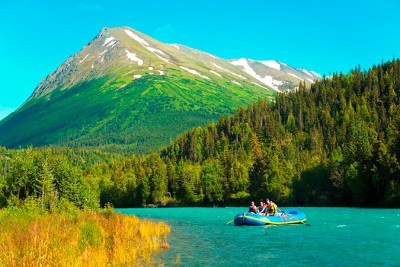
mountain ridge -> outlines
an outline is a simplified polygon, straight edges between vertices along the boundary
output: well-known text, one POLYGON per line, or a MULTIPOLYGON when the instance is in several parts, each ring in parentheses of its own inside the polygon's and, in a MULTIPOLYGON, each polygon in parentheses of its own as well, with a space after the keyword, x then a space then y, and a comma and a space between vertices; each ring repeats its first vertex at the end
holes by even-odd
POLYGON ((55 145, 78 147, 83 146, 98 147, 113 151, 117 150, 147 153, 166 145, 168 141, 188 128, 206 123, 207 121, 217 119, 219 115, 234 112, 237 108, 260 98, 272 99, 277 90, 296 89, 295 81, 300 82, 301 72, 286 76, 292 79, 280 82, 278 89, 261 82, 276 71, 277 65, 283 68, 286 64, 275 61, 260 63, 256 61, 248 61, 254 73, 248 71, 214 55, 179 44, 166 44, 128 27, 116 28, 103 28, 100 33, 77 53, 70 57, 39 84, 25 103, 13 113, 0 122, 0 145, 9 147, 55 145))
MULTIPOLYGON (((180 44, 165 44, 160 42, 129 27, 123 26, 124 27, 107 28, 103 28, 97 36, 85 46, 83 47, 81 51, 71 56, 53 72, 49 74, 46 78, 41 81, 30 97, 38 95, 38 92, 43 91, 43 87, 47 87, 45 83, 50 83, 54 84, 52 77, 57 78, 66 72, 73 73, 78 69, 77 62, 78 59, 80 64, 89 59, 91 53, 84 51, 98 40, 104 43, 100 46, 104 49, 105 56, 98 55, 97 58, 102 62, 107 59, 108 52, 114 48, 121 45, 121 40, 116 39, 113 34, 121 35, 116 31, 122 29, 130 37, 135 41, 141 44, 150 51, 162 60, 168 62, 174 51, 168 51, 169 58, 162 58, 163 51, 157 48, 153 48, 151 44, 158 46, 170 47, 185 51, 188 55, 195 55, 196 58, 203 57, 208 57, 214 59, 221 59, 214 55, 180 44), (109 51, 106 48, 111 48, 109 51)), ((250 65, 261 64, 270 69, 270 71, 279 70, 284 67, 292 72, 286 74, 288 74, 297 80, 289 80, 293 82, 305 81, 309 84, 313 82, 313 79, 318 79, 322 76, 313 71, 309 71, 301 68, 294 68, 289 66, 285 63, 275 60, 254 60, 246 58, 239 59, 231 59, 225 60, 236 66, 235 62, 242 61, 248 61, 250 65)), ((143 66, 143 60, 136 56, 136 54, 131 52, 124 46, 127 57, 143 66)), ((238 71, 238 68, 231 69, 225 65, 222 67, 217 64, 219 62, 212 62, 214 68, 221 70, 238 71)), ((243 72, 261 82, 264 77, 254 77, 259 75, 257 70, 255 75, 250 74, 244 67, 243 72)), ((261 85, 268 87, 269 90, 281 91, 275 86, 268 82, 261 85)), ((237 73, 235 77, 242 79, 247 77, 242 73, 237 73)), ((72 79, 69 86, 76 84, 72 79)), ((279 80, 277 84, 281 85, 284 81, 279 80)), ((99 60, 95 60, 94 63, 99 63, 99 60)), ((63 84, 64 88, 67 84, 63 84)), ((294 87, 288 89, 295 89, 294 87)), ((213 70, 216 72, 219 70, 213 70)))

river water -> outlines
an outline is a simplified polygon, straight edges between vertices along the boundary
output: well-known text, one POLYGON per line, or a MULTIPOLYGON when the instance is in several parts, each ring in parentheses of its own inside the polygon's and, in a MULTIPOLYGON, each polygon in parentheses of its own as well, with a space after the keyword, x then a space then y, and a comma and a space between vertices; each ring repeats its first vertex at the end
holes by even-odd
POLYGON ((378 266, 400 266, 400 209, 323 208, 297 208, 307 215, 307 224, 279 226, 234 226, 233 222, 228 224, 236 214, 247 210, 247 208, 140 208, 136 209, 116 209, 116 211, 126 214, 133 214, 140 218, 145 218, 156 221, 163 221, 171 225, 171 234, 169 238, 170 249, 158 254, 158 260, 163 262, 165 266, 176 266, 176 261, 182 266, 378 266))

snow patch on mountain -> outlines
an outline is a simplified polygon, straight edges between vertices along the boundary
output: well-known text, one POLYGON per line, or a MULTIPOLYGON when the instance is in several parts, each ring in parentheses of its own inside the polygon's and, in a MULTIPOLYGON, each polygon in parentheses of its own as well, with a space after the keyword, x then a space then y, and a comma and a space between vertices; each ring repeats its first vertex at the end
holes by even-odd
POLYGON ((271 76, 268 75, 263 78, 259 79, 261 81, 265 84, 269 86, 279 92, 279 86, 284 84, 284 82, 279 80, 276 80, 271 76))
POLYGON ((137 74, 133 75, 133 77, 134 79, 138 79, 142 77, 142 75, 138 74, 137 74))
POLYGON ((125 30, 126 35, 127 34, 133 39, 141 44, 147 49, 161 59, 166 62, 170 63, 169 60, 159 55, 159 54, 163 55, 167 55, 166 54, 164 51, 151 47, 149 43, 142 38, 135 34, 131 31, 127 30, 125 30))
POLYGON ((292 75, 291 76, 296 78, 302 81, 303 81, 303 79, 292 73, 287 73, 288 75, 292 75))
POLYGON ((278 70, 281 70, 281 67, 279 63, 275 60, 269 60, 265 61, 259 61, 259 62, 268 67, 271 68, 278 70))
POLYGON ((248 64, 247 60, 244 58, 242 58, 231 62, 231 64, 235 65, 236 66, 242 66, 244 68, 245 72, 249 74, 254 77, 254 76, 258 77, 258 76, 255 72, 248 64))
POLYGON ((115 38, 111 36, 111 37, 106 38, 102 46, 103 47, 106 45, 110 42, 114 40, 115 40, 115 38))
POLYGON ((165 55, 167 54, 163 51, 155 48, 149 47, 151 46, 146 46, 146 48, 150 51, 155 54, 155 53, 159 53, 163 55, 165 55))
POLYGON ((115 40, 113 41, 112 41, 109 43, 108 43, 106 47, 111 47, 111 50, 117 43, 117 41, 115 40))
POLYGON ((279 92, 279 90, 278 86, 283 84, 283 81, 275 80, 274 80, 272 76, 267 75, 264 77, 259 76, 250 66, 245 58, 242 58, 231 62, 231 64, 235 65, 236 66, 240 66, 244 68, 244 71, 250 75, 264 84, 279 92))
POLYGON ((313 77, 313 75, 308 71, 304 69, 300 69, 300 71, 301 71, 307 75, 311 77, 313 77))
POLYGON ((101 55, 102 55, 108 51, 109 50, 105 50, 102 52, 98 54, 101 55))
POLYGON ((255 82, 252 82, 252 84, 254 84, 264 89, 269 90, 269 88, 263 86, 255 82))
POLYGON ((158 70, 160 76, 166 75, 165 74, 165 72, 161 70, 158 70))
POLYGON ((129 30, 125 30, 125 33, 133 39, 138 42, 142 44, 142 45, 149 46, 149 43, 147 42, 142 38, 135 34, 131 31, 129 30))
POLYGON ((210 72, 222 78, 222 75, 219 73, 213 70, 210 70, 210 72))
POLYGON ((180 68, 181 68, 188 72, 201 77, 205 79, 206 79, 210 80, 210 78, 204 75, 203 75, 197 71, 189 68, 188 67, 180 66, 180 68))
POLYGON ((232 80, 233 83, 239 86, 242 86, 240 83, 235 80, 232 80))
POLYGON ((143 65, 143 60, 137 57, 135 53, 131 53, 130 51, 126 49, 125 52, 126 50, 127 56, 128 58, 133 61, 136 61, 138 65, 139 66, 143 65))
POLYGON ((314 71, 310 71, 314 76, 320 79, 323 77, 318 73, 314 71))
POLYGON ((212 64, 219 69, 220 69, 231 74, 244 80, 248 79, 247 78, 243 76, 230 71, 224 68, 223 68, 220 66, 214 63, 212 64))
POLYGON ((157 57, 164 61, 168 63, 171 63, 169 60, 155 53, 154 53, 157 57))
POLYGON ((171 44, 171 46, 175 47, 176 49, 180 50, 179 46, 171 44))
POLYGON ((86 55, 83 59, 78 62, 82 63, 90 54, 90 53, 86 55))

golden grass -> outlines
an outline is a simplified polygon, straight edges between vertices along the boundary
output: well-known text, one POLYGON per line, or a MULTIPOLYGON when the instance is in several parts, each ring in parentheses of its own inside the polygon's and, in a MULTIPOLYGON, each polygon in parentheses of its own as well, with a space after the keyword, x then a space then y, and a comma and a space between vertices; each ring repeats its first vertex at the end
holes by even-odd
POLYGON ((86 210, 78 210, 71 213, 46 213, 37 215, 30 212, 1 210, 0 215, 0 266, 118 266, 122 265, 133 266, 155 266, 154 254, 161 249, 168 249, 167 237, 170 232, 170 227, 161 221, 157 223, 139 219, 135 217, 112 213, 98 212, 86 210))

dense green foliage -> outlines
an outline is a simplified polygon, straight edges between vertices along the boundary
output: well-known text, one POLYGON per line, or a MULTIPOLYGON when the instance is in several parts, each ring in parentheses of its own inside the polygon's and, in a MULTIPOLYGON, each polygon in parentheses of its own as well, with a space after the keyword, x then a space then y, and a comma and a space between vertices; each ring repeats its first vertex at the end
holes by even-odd
POLYGON ((8 150, 0 147, 0 207, 11 206, 23 206, 32 201, 46 210, 52 210, 60 206, 67 206, 71 204, 78 207, 98 208, 100 202, 103 206, 108 202, 117 207, 126 207, 146 205, 152 203, 166 203, 167 199, 171 201, 167 196, 167 188, 168 184, 164 182, 167 169, 165 165, 158 154, 152 154, 148 156, 134 156, 130 157, 119 154, 111 154, 97 150, 58 148, 31 148, 16 150, 8 150))
POLYGON ((9 206, 18 206, 25 205, 26 202, 38 200, 42 208, 51 210, 59 205, 70 204, 78 207, 99 208, 98 197, 87 180, 83 178, 81 169, 73 165, 64 152, 64 150, 38 149, 7 150, 1 147, 0 154, 0 207, 9 206))
MULTIPOLYGON (((172 162, 176 170, 187 168, 198 168, 199 185, 195 191, 203 202, 228 201, 240 195, 250 195, 254 198, 271 197, 279 203, 299 205, 382 206, 400 206, 400 62, 396 60, 362 72, 359 68, 353 71, 349 75, 337 74, 317 82, 308 89, 302 83, 298 92, 278 94, 274 104, 270 105, 261 100, 245 109, 241 108, 231 117, 222 117, 214 124, 208 124, 206 128, 196 128, 188 131, 162 152, 162 157, 167 163, 172 162)), ((172 192, 184 198, 188 193, 178 190, 172 192)))
POLYGON ((173 205, 211 205, 244 204, 251 199, 255 200, 268 196, 281 205, 400 207, 400 60, 378 65, 368 71, 354 70, 348 75, 338 74, 315 83, 308 89, 301 83, 298 92, 278 94, 274 103, 268 103, 265 99, 249 105, 247 109, 241 107, 233 116, 222 116, 215 122, 210 122, 204 127, 196 127, 179 136, 158 154, 153 153, 147 156, 126 156, 91 150, 51 149, 2 150, 0 154, 2 161, 0 169, 1 200, 3 204, 32 196, 40 198, 50 206, 52 197, 65 198, 81 206, 86 204, 82 197, 88 195, 88 203, 95 199, 102 205, 109 202, 118 207, 140 206, 152 204, 173 205))
POLYGON ((220 114, 232 114, 239 105, 246 105, 260 97, 273 96, 272 92, 251 84, 246 85, 245 89, 235 84, 220 80, 220 85, 201 78, 196 79, 184 76, 171 69, 168 77, 151 75, 127 83, 123 81, 110 81, 111 77, 105 77, 84 82, 64 90, 57 90, 38 98, 32 98, 13 114, 0 123, 0 145, 10 148, 18 148, 32 145, 36 147, 52 145, 72 147, 95 147, 109 152, 145 154, 158 151, 159 147, 166 145, 179 134, 192 127, 205 124, 208 120, 217 119, 220 114))

